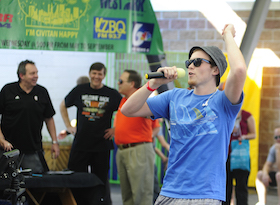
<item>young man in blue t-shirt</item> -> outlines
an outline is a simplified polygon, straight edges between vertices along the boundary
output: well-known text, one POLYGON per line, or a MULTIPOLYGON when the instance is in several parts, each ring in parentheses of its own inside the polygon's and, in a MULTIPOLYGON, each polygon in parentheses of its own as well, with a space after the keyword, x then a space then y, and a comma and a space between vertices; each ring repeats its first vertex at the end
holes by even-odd
POLYGON ((147 99, 153 90, 164 84, 174 81, 178 75, 176 67, 163 67, 158 69, 158 73, 163 71, 165 78, 161 78, 151 79, 148 83, 133 94, 123 106, 121 111, 126 115, 131 117, 140 116, 153 116, 153 118, 166 118, 170 120, 171 138, 168 167, 164 180, 160 195, 155 204, 166 204, 170 205, 181 204, 220 204, 225 201, 226 187, 226 165, 230 135, 233 129, 235 119, 243 100, 243 88, 246 77, 246 64, 241 52, 236 44, 234 40, 235 32, 233 25, 228 24, 223 28, 222 36, 225 42, 229 63, 231 68, 224 91, 217 90, 220 80, 227 67, 227 62, 225 57, 220 49, 214 46, 206 47, 193 47, 189 53, 189 60, 186 61, 186 66, 188 70, 188 81, 189 85, 195 88, 191 90, 183 89, 174 89, 163 93, 157 96, 147 99))

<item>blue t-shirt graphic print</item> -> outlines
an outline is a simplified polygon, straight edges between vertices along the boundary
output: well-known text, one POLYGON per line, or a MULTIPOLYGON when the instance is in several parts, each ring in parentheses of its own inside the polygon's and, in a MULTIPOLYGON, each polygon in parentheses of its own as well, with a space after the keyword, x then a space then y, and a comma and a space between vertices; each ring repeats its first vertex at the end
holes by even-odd
POLYGON ((177 113, 175 108, 175 104, 172 100, 170 103, 170 125, 172 130, 173 130, 174 134, 174 138, 180 134, 178 133, 182 133, 184 134, 182 136, 186 137, 190 137, 194 135, 196 135, 217 134, 217 131, 216 127, 213 122, 217 117, 217 115, 213 112, 209 106, 205 106, 202 111, 197 108, 193 107, 188 107, 183 104, 179 106, 181 110, 180 109, 177 113), (172 126, 177 126, 176 129, 173 129, 172 128, 174 127, 172 126))

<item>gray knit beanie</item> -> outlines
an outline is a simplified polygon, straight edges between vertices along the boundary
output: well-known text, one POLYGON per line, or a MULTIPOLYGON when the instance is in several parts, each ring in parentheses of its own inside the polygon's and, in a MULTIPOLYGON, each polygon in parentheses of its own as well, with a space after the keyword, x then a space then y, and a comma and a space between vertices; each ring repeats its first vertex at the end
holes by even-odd
POLYGON ((225 57, 223 53, 218 47, 214 46, 206 46, 202 47, 196 46, 192 48, 191 49, 189 53, 189 60, 194 50, 199 49, 200 49, 207 53, 214 61, 218 68, 220 73, 220 77, 222 77, 222 76, 226 70, 227 66, 227 62, 225 57))

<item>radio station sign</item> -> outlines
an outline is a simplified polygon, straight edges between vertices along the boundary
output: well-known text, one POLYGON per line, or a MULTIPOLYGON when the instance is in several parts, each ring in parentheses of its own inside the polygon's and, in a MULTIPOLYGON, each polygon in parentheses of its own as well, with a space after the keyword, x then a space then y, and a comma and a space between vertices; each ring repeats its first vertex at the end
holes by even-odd
POLYGON ((5 49, 24 49, 47 50, 73 51, 106 52, 133 53, 143 53, 155 55, 159 54, 163 54, 163 48, 161 36, 156 18, 149 0, 42 0, 38 1, 30 0, 0 0, 0 48, 5 49))

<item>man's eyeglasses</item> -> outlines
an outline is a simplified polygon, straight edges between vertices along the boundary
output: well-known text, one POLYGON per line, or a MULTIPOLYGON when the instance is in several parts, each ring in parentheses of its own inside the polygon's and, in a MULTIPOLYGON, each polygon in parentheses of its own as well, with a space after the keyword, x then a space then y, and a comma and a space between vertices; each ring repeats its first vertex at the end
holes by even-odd
POLYGON ((208 60, 201 58, 196 58, 192 60, 187 60, 185 63, 187 70, 189 66, 193 63, 195 67, 199 67, 201 65, 202 61, 204 61, 212 65, 212 64, 213 63, 208 60))
POLYGON ((280 136, 274 136, 274 138, 275 140, 280 139, 280 136))

